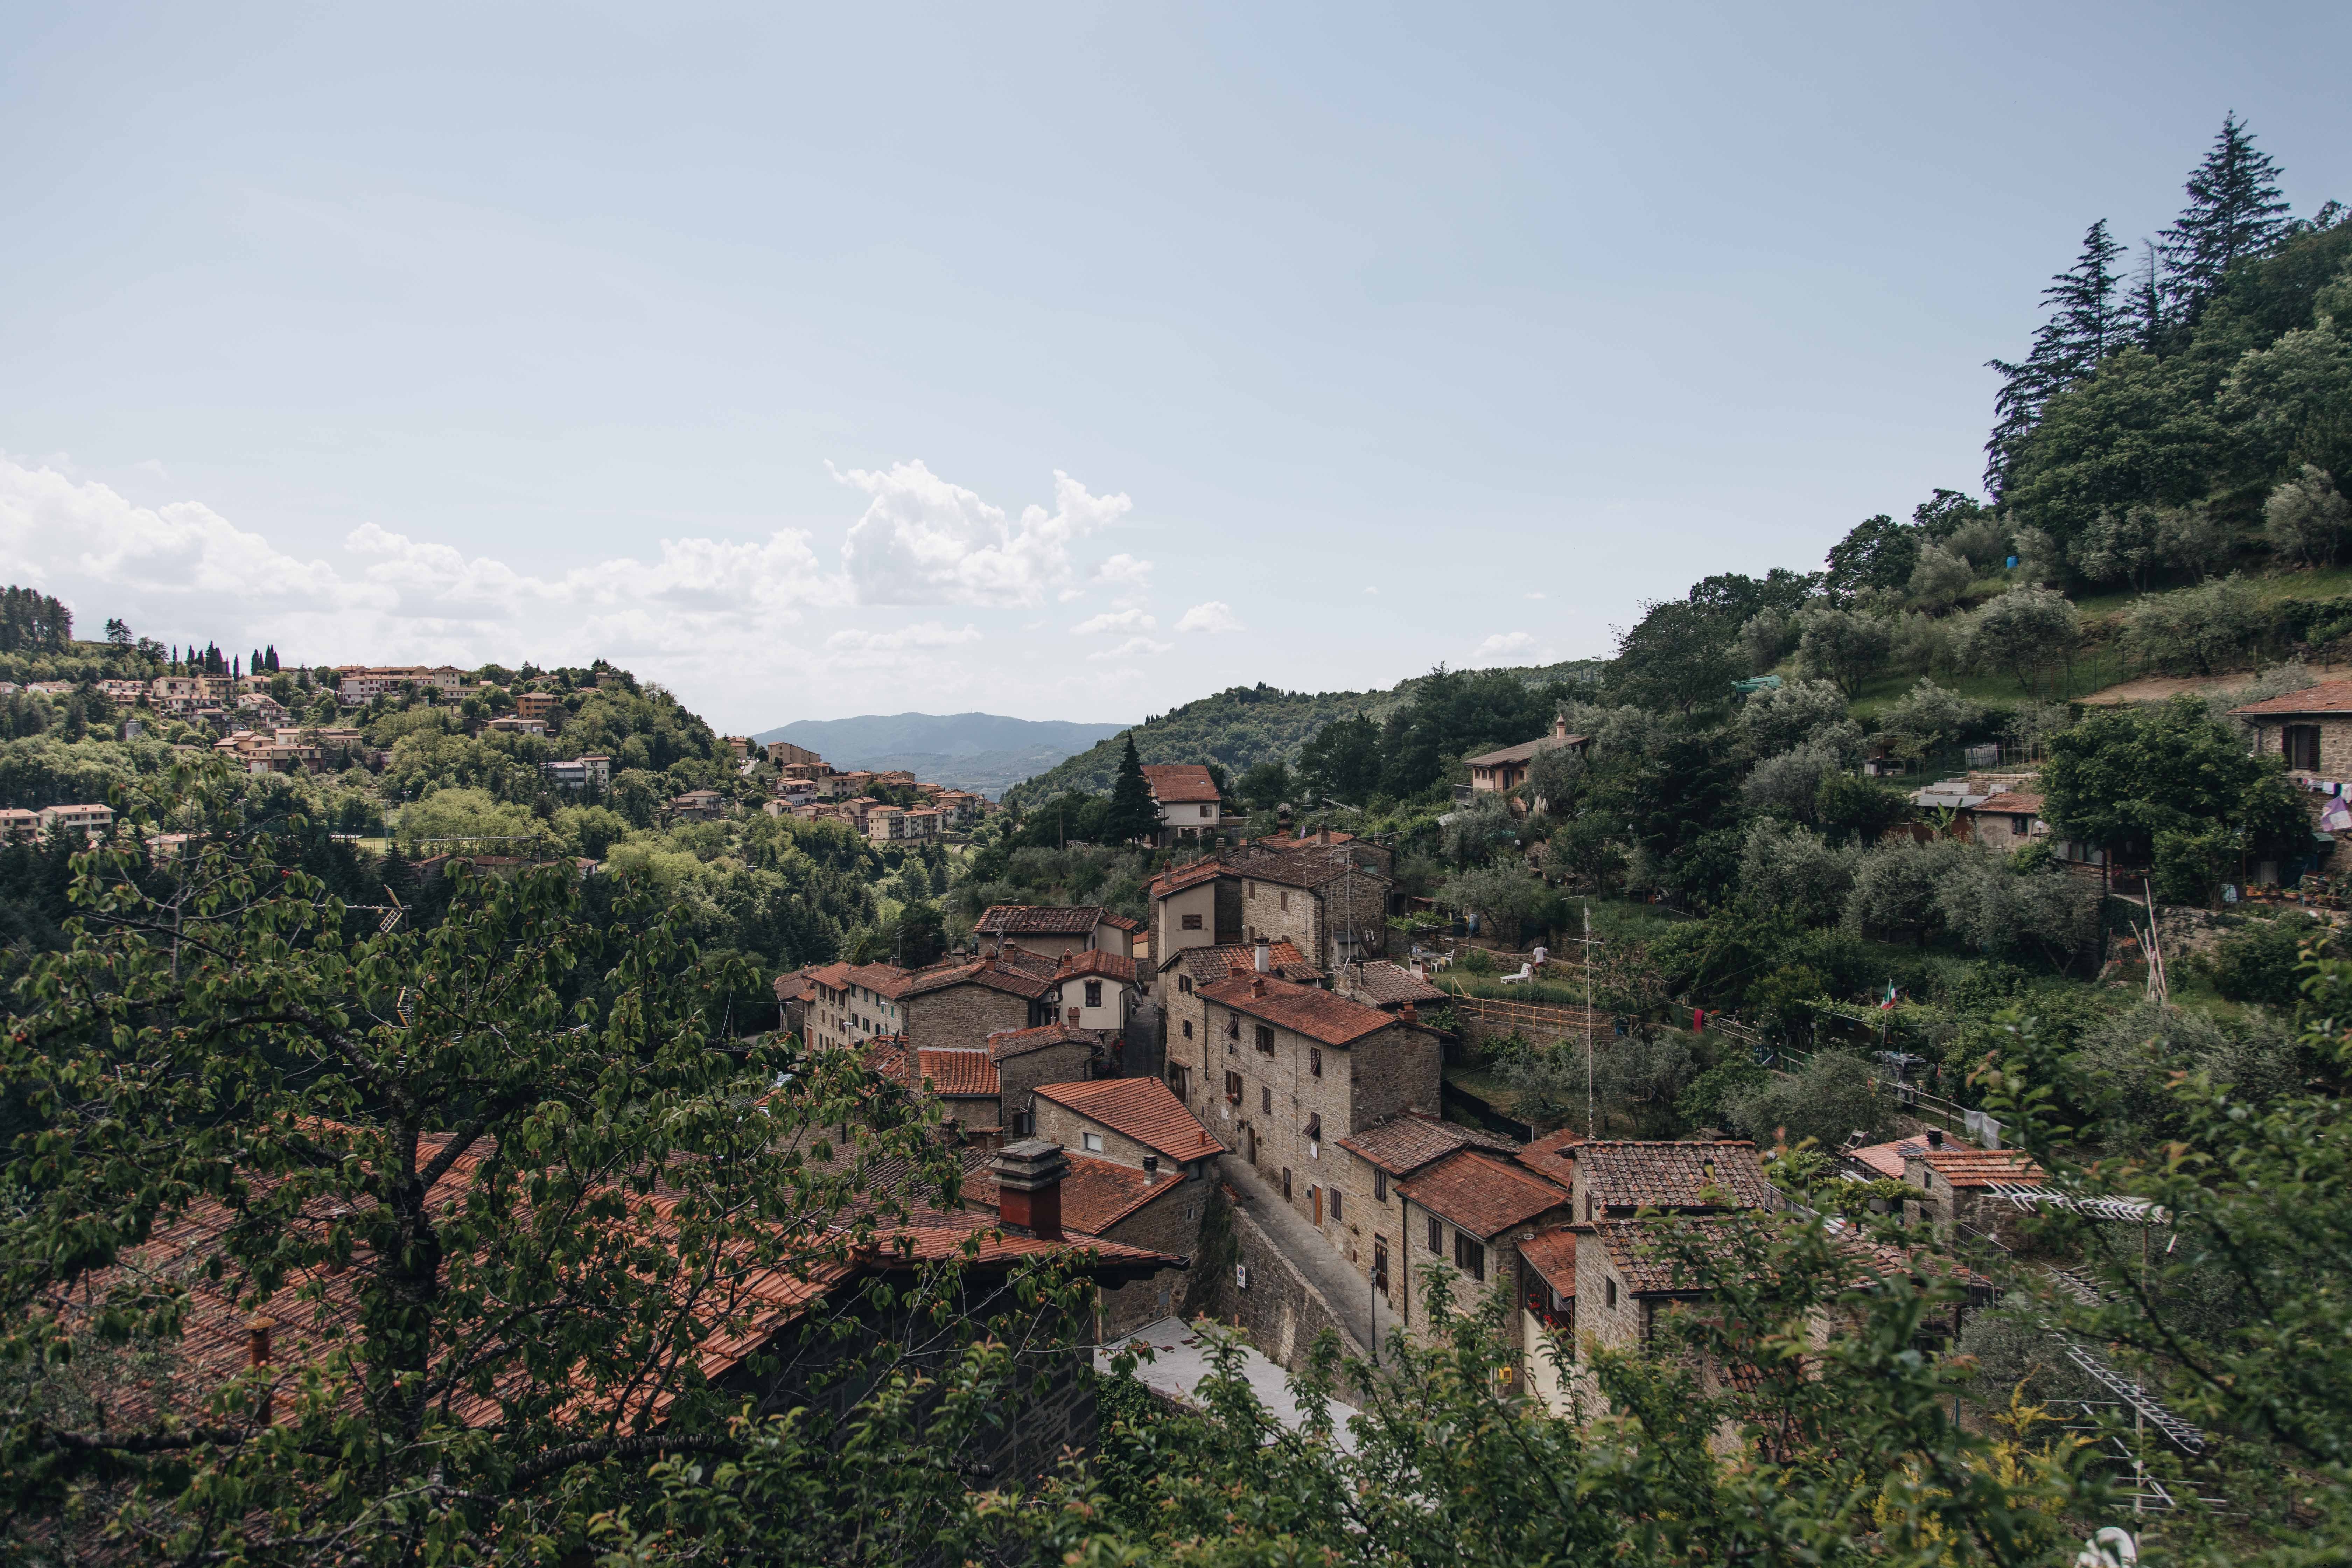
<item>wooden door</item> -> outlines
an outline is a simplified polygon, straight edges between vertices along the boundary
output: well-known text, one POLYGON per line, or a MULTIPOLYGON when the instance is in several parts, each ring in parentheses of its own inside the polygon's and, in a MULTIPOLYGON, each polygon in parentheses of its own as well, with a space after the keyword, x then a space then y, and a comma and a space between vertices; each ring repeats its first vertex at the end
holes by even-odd
POLYGON ((1312 1205, 1313 1221, 1319 1227, 1323 1222, 1323 1194, 1319 1186, 1310 1187, 1310 1195, 1312 1205))
POLYGON ((1373 1262, 1373 1283, 1376 1289, 1384 1297, 1389 1294, 1389 1259, 1388 1249, 1384 1239, 1375 1237, 1373 1262))

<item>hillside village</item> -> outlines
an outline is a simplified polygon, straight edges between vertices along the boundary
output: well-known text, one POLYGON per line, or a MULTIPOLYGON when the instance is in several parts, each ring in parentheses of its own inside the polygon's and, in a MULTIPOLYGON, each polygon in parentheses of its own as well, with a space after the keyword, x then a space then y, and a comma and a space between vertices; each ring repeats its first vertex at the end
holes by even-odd
POLYGON ((74 631, 69 607, 22 587, 0 604, 0 889, 16 1147, 16 1296, 73 1353, 25 1358, 11 1462, 56 1479, 37 1533, 163 1541, 185 1447, 278 1455, 285 1468, 205 1502, 207 1520, 319 1507, 311 1464, 378 1408, 500 1477, 481 1526, 568 1563, 637 1528, 688 1556, 792 1510, 905 1531, 879 1551, 912 1562, 976 1540, 1043 1562, 1100 1525, 1216 1539, 1275 1492, 1282 1562, 1445 1521, 1435 1563, 1472 1538, 1594 1531, 1593 1561, 2064 1560, 2091 1531, 2131 1530, 2191 1561, 2341 1539, 2352 1384, 2343 1348, 2352 854, 2352 511, 2342 494, 2352 227, 2336 209, 2270 236, 2084 360, 2057 332, 2011 374, 1984 499, 1948 489, 1844 532, 1819 568, 1714 574, 1642 611, 1604 661, 1427 673, 1383 695, 1236 687, 1127 731, 991 800, 713 730, 670 692, 615 667, 297 665, 74 631), (533 1508, 600 1466, 624 1506, 540 1537, 533 1508), (1792 1496, 1840 1499, 1835 1551, 1754 1534, 1792 1496), (2172 399, 2172 461, 2110 461, 2147 399, 2172 399), (714 1456, 742 1489, 712 1503, 714 1456))

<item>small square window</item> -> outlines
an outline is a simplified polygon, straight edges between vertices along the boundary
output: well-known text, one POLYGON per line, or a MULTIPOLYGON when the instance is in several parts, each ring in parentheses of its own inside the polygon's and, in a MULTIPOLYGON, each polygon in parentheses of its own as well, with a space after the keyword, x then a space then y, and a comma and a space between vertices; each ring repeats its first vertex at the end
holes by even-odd
POLYGON ((1181 930, 1197 931, 1202 929, 1202 916, 1199 913, 1184 913, 1181 919, 1181 930))
POLYGON ((1211 816, 1213 813, 1213 806, 1204 804, 1199 806, 1199 816, 1205 818, 1211 816))
POLYGON ((1191 1039, 1194 1037, 1194 1027, 1192 1020, 1184 1020, 1181 1026, 1182 1038, 1191 1039))
POLYGON ((1082 1148, 1084 1152, 1099 1153, 1103 1152, 1104 1142, 1102 1135, 1096 1132, 1082 1132, 1082 1148))
POLYGON ((1430 1217, 1427 1221, 1427 1249, 1433 1254, 1443 1254, 1443 1225, 1436 1217, 1430 1217))

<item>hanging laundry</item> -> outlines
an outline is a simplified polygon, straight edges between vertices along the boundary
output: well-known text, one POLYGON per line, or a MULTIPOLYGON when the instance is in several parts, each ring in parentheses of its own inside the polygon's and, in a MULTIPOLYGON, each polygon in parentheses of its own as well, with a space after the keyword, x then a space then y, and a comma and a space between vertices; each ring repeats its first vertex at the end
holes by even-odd
POLYGON ((2321 831, 2328 833, 2352 831, 2352 804, 2340 795, 2331 799, 2320 816, 2318 826, 2321 831))

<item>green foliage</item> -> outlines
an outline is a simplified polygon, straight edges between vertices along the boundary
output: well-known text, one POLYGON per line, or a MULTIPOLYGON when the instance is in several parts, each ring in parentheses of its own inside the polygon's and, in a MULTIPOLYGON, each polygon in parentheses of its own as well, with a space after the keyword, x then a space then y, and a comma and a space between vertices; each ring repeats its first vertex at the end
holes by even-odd
POLYGON ((2272 920, 2253 920, 2222 938, 2216 947, 2213 969, 2216 988, 2227 998, 2292 1009, 2298 1003, 2305 948, 2320 958, 2333 956, 2332 929, 2308 916, 2290 911, 2272 920))
POLYGON ((1729 1120, 1728 1106, 1733 1100, 1746 1097, 1770 1079, 1768 1071, 1743 1055, 1718 1063, 1697 1074, 1677 1097, 1676 1110, 1683 1121, 1693 1127, 1714 1126, 1720 1128, 1729 1120))
POLYGON ((1771 1078, 1743 1091, 1725 1095, 1725 1111, 1731 1123, 1762 1144, 1801 1145, 1809 1140, 1824 1150, 1841 1149, 1851 1132, 1860 1131, 1868 1142, 1881 1141, 1888 1127, 1888 1107, 1874 1084, 1880 1069, 1863 1057, 1844 1050, 1822 1050, 1812 1056, 1794 1076, 1771 1078))
POLYGON ((1856 694, 1863 683, 1884 665, 1891 651, 1891 633, 1885 621, 1843 609, 1822 608, 1806 612, 1797 656, 1800 670, 1810 679, 1830 681, 1850 698, 1856 694))
POLYGON ((1148 842, 1157 837, 1160 818, 1131 736, 1127 739, 1103 820, 1103 838, 1111 843, 1148 842))
POLYGON ((2155 668, 2179 673, 2210 674, 2242 666, 2261 628, 2260 611, 2251 586, 2234 574, 2229 578, 2138 599, 2126 615, 2124 644, 2155 668))
POLYGON ((2273 758, 2253 757, 2231 729, 2213 720, 2194 698, 2179 697, 2147 708, 2102 710, 2051 740, 2042 780, 2047 817, 2068 834, 2102 845, 2152 844, 2154 835, 2166 830, 2204 832, 2218 825, 2233 831, 2251 853, 2266 854, 2297 846, 2309 833, 2307 817, 2273 758))
POLYGON ((1742 661, 1733 647, 1742 623, 1721 610, 1685 600, 1646 604, 1640 622, 1620 634, 1616 653, 1608 669, 1608 686, 1613 700, 1656 710, 1687 713, 1698 707, 1720 705, 1728 699, 1730 683, 1741 673, 1742 661))

